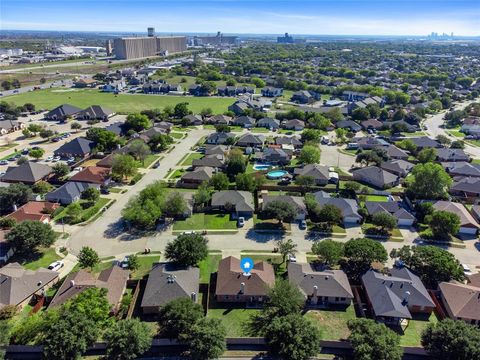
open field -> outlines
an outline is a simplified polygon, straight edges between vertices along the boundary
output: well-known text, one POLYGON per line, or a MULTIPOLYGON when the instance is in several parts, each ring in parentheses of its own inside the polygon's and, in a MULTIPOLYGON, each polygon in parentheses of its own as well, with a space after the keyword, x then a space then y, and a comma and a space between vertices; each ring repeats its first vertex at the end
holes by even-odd
POLYGON ((24 93, 3 98, 3 100, 19 105, 27 103, 32 103, 38 108, 52 109, 59 105, 66 103, 82 108, 95 104, 102 105, 119 113, 126 113, 139 112, 146 109, 163 108, 166 106, 174 106, 178 103, 183 102, 188 102, 191 110, 197 113, 206 107, 211 108, 214 113, 223 113, 234 102, 234 98, 202 97, 195 97, 151 95, 138 94, 136 95, 104 93, 96 89, 77 89, 57 88, 24 93))

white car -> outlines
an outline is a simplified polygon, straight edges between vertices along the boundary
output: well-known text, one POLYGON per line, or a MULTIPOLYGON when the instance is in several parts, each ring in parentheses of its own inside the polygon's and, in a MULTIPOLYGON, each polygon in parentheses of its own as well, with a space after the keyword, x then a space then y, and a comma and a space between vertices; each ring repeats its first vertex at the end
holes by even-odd
POLYGON ((128 264, 129 260, 129 256, 125 256, 123 260, 119 264, 122 269, 127 269, 129 265, 128 264))
POLYGON ((462 267, 465 275, 471 275, 472 273, 471 269, 465 264, 461 264, 462 267))
POLYGON ((60 156, 57 156, 53 157, 52 161, 55 162, 57 162, 61 160, 61 157, 60 156))
POLYGON ((287 261, 290 262, 297 262, 297 261, 296 257, 292 254, 288 254, 287 257, 287 261))
POLYGON ((62 261, 56 261, 52 263, 48 266, 48 268, 49 270, 56 271, 60 269, 64 266, 64 262, 62 261))
POLYGON ((47 163, 49 161, 53 161, 54 157, 52 156, 48 156, 46 159, 47 163))
POLYGON ((243 227, 245 224, 245 218, 243 217, 239 217, 237 222, 237 226, 239 227, 243 227))

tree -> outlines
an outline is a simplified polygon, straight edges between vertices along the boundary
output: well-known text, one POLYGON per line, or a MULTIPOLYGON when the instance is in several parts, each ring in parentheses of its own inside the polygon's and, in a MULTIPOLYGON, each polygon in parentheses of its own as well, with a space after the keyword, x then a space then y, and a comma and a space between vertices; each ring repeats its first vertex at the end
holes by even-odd
POLYGON ((201 319, 204 315, 202 306, 193 302, 190 298, 182 297, 169 302, 160 308, 159 317, 159 323, 161 335, 169 338, 182 340, 186 338, 192 329, 192 325, 201 319))
POLYGON ((128 146, 128 151, 136 160, 141 161, 143 165, 146 158, 151 152, 150 147, 141 140, 140 139, 136 139, 131 142, 128 146))
POLYGON ((290 203, 285 201, 279 200, 274 200, 267 203, 263 210, 267 216, 278 220, 280 225, 285 221, 290 222, 294 220, 297 215, 297 211, 295 207, 290 203))
POLYGON ((6 352, 5 350, 8 345, 9 345, 10 339, 10 334, 11 326, 9 322, 4 320, 0 320, 0 360, 3 360, 6 352))
POLYGON ((81 193, 81 198, 88 201, 93 203, 97 201, 100 197, 100 192, 97 188, 93 187, 89 187, 91 188, 88 188, 81 193))
POLYGON ((462 281, 464 277, 463 270, 460 264, 453 254, 441 248, 430 245, 424 246, 403 246, 402 248, 392 250, 390 254, 391 258, 400 260, 413 271, 421 277, 423 283, 429 288, 435 289, 440 282, 447 282, 453 279, 458 281, 462 281))
POLYGON ((422 334, 421 342, 426 351, 428 352, 431 358, 442 360, 476 360, 480 359, 480 329, 461 320, 445 319, 439 322, 429 324, 422 334))
POLYGON ((209 184, 207 181, 203 181, 198 188, 196 193, 194 195, 194 200, 196 205, 203 205, 209 202, 211 198, 211 194, 212 190, 209 186, 209 184))
POLYGON ((137 270, 140 266, 139 260, 137 255, 135 254, 133 254, 128 256, 128 260, 127 263, 128 269, 133 271, 137 270))
POLYGON ((114 132, 101 128, 96 127, 89 129, 86 133, 86 138, 91 141, 95 142, 95 147, 97 151, 107 151, 115 149, 119 143, 118 136, 114 132))
POLYGON ((447 197, 447 192, 452 183, 452 179, 440 164, 434 163, 427 163, 425 164, 418 164, 414 166, 411 172, 411 175, 407 182, 407 188, 409 193, 415 198, 436 199, 447 197))
POLYGON ((33 149, 29 150, 29 151, 28 155, 36 160, 40 159, 44 154, 45 152, 46 151, 40 148, 36 148, 38 149, 33 149))
POLYGON ((32 189, 34 193, 43 195, 51 191, 53 187, 50 183, 41 180, 33 185, 32 188, 32 189))
POLYGON ((346 136, 348 132, 346 129, 342 128, 337 128, 336 130, 335 128, 335 133, 337 140, 337 142, 342 143, 345 141, 346 137, 346 136))
POLYGON ((320 151, 318 147, 318 146, 309 145, 305 145, 300 152, 298 159, 299 163, 306 164, 315 164, 319 163, 320 159, 320 151))
POLYGON ((352 113, 352 118, 355 120, 362 121, 366 120, 370 118, 370 113, 368 109, 364 108, 356 108, 352 113))
POLYGON ((441 134, 436 136, 436 141, 445 146, 447 146, 451 144, 451 140, 446 136, 441 134))
POLYGON ((275 317, 267 327, 265 339, 272 354, 282 359, 301 360, 305 360, 310 358, 318 353, 320 348, 320 334, 318 328, 313 325, 308 319, 297 313, 293 313, 282 317, 275 317))
POLYGON ((420 163, 423 163, 434 162, 437 156, 437 153, 435 148, 424 148, 417 154, 417 158, 420 163))
POLYGON ((451 143, 450 148, 455 149, 464 149, 465 146, 465 142, 462 140, 456 140, 451 143))
POLYGON ((343 217, 342 212, 337 206, 329 204, 327 204, 320 208, 320 209, 317 214, 318 220, 321 222, 325 222, 331 225, 341 224, 343 221, 343 217))
POLYGON ((17 305, 4 305, 0 310, 0 321, 9 320, 13 318, 13 317, 17 315, 20 309, 17 305))
POLYGON ((414 154, 416 153, 417 149, 417 147, 415 143, 410 139, 405 139, 401 141, 396 144, 402 149, 406 150, 411 153, 414 154))
POLYGON ((187 207, 187 203, 183 195, 179 191, 174 191, 169 194, 166 200, 165 205, 163 210, 167 216, 174 217, 181 216, 186 213, 187 207))
POLYGON ((400 346, 400 336, 383 324, 377 323, 371 319, 356 319, 348 321, 348 327, 351 332, 350 336, 348 338, 353 348, 354 358, 356 360, 369 360, 373 359, 380 360, 400 360, 403 354, 403 350, 400 346))
POLYGON ((84 353, 93 343, 97 339, 99 328, 93 319, 84 316, 80 313, 75 311, 70 311, 64 310, 55 322, 46 322, 42 330, 43 336, 43 349, 45 358, 50 359, 67 360, 80 359, 82 353, 84 353))
POLYGON ((136 113, 134 114, 129 114, 125 122, 127 129, 130 129, 136 132, 139 132, 146 129, 150 128, 152 125, 152 123, 149 118, 145 115, 144 115, 136 113))
POLYGON ((72 122, 70 126, 72 130, 78 131, 79 130, 83 127, 82 126, 79 122, 72 122))
POLYGON ((83 209, 79 202, 75 202, 68 205, 65 210, 65 213, 67 217, 68 221, 68 223, 72 224, 80 222, 80 218, 83 211, 83 209))
POLYGON ((168 148, 174 141, 172 137, 168 135, 162 134, 156 134, 151 137, 149 141, 149 145, 153 151, 158 151, 156 152, 168 150, 168 148))
POLYGON ((251 83, 257 87, 255 88, 261 88, 265 87, 266 83, 261 79, 257 77, 252 77, 250 80, 251 83))
POLYGON ((326 239, 324 240, 315 242, 312 246, 312 251, 315 255, 319 256, 322 261, 327 264, 331 266, 337 264, 344 255, 344 243, 330 239, 326 239))
POLYGON ((431 230, 434 237, 442 239, 449 239, 451 235, 457 234, 460 228, 460 219, 457 214, 445 211, 434 211, 432 215, 431 214, 428 222, 431 230))
POLYGON ((395 217, 389 213, 385 212, 378 212, 372 216, 372 223, 377 226, 381 228, 381 231, 391 230, 396 227, 397 223, 397 221, 395 217))
POLYGON ((21 165, 28 162, 29 161, 27 157, 26 156, 22 156, 18 158, 17 161, 17 165, 21 165))
POLYGON ((106 351, 107 355, 107 359, 116 360, 132 360, 138 358, 150 348, 152 340, 152 337, 150 329, 147 324, 137 319, 126 319, 113 323, 107 330, 104 336, 107 346, 106 351))
POLYGON ((22 206, 23 204, 27 203, 32 193, 32 191, 29 186, 21 183, 16 184, 12 184, 8 187, 0 188, 0 210, 1 214, 6 214, 11 213, 14 209, 14 205, 18 206, 22 206))
POLYGON ((168 243, 165 250, 165 255, 167 259, 184 266, 196 266, 199 262, 207 257, 208 253, 208 240, 203 236, 196 233, 190 234, 181 234, 174 240, 168 243))
POLYGON ((37 221, 26 220, 16 225, 6 236, 7 241, 15 248, 17 254, 23 255, 35 252, 37 247, 50 247, 55 241, 57 236, 50 225, 37 221))
POLYGON ((241 173, 242 174, 237 174, 235 178, 236 186, 237 190, 242 190, 252 192, 256 190, 258 185, 255 177, 251 174, 241 173))
POLYGON ((346 270, 352 279, 357 279, 370 268, 372 262, 377 262, 384 263, 388 260, 388 255, 386 250, 382 244, 374 240, 367 238, 349 239, 345 244, 344 253, 348 260, 346 270))
POLYGON ((229 185, 229 180, 226 174, 225 174, 221 172, 214 174, 209 181, 209 185, 218 191, 223 190, 227 190, 229 185))
POLYGON ((220 319, 212 318, 202 318, 197 321, 190 329, 187 336, 186 341, 192 359, 202 360, 217 359, 226 351, 226 343, 225 338, 226 334, 226 330, 220 319))
POLYGON ((62 178, 70 173, 70 167, 64 163, 56 163, 53 167, 53 171, 55 176, 58 178, 62 178))
POLYGON ((434 211, 433 204, 430 202, 425 202, 417 204, 415 208, 416 216, 419 222, 425 222, 431 218, 430 216, 432 215, 435 210, 434 211))
POLYGON ((180 102, 182 103, 177 103, 174 108, 173 113, 174 117, 178 119, 182 119, 186 116, 190 114, 191 112, 188 108, 189 103, 187 102, 180 102))
POLYGON ((64 305, 65 309, 71 312, 79 313, 86 318, 90 319, 101 328, 109 324, 110 318, 111 306, 107 298, 108 289, 94 287, 93 288, 89 288, 79 294, 72 300, 68 302, 64 305))
POLYGON ((84 246, 80 251, 78 257, 79 264, 81 268, 89 268, 91 269, 97 265, 100 261, 98 254, 95 250, 87 246, 84 246))
POLYGON ((320 142, 321 134, 322 133, 318 130, 314 129, 306 129, 302 132, 301 137, 302 141, 305 142, 309 142, 316 143, 320 142))
POLYGON ((122 179, 127 179, 128 177, 132 177, 136 175, 138 171, 138 165, 135 159, 131 155, 127 154, 115 154, 113 157, 111 170, 113 175, 117 176, 122 179))
POLYGON ((130 199, 126 206, 122 211, 123 218, 132 226, 142 229, 153 229, 158 219, 160 219, 163 213, 163 209, 165 202, 166 192, 162 182, 156 182, 149 185, 141 191, 139 195, 130 199))
POLYGON ((245 173, 246 167, 245 159, 241 150, 237 149, 232 149, 228 154, 226 161, 225 173, 232 179, 239 173, 245 173))
POLYGON ((286 261, 286 257, 290 254, 294 254, 297 250, 297 244, 294 243, 292 239, 281 239, 276 241, 276 245, 278 249, 278 252, 282 255, 283 263, 286 261))

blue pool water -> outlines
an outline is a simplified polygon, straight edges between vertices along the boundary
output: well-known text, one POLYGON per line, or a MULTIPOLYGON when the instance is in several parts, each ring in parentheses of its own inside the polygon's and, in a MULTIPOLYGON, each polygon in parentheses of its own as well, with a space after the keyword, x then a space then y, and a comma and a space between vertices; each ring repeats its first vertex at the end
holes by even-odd
POLYGON ((267 170, 272 167, 271 166, 270 164, 254 164, 253 167, 254 170, 260 170, 258 171, 267 170))
POLYGON ((267 177, 270 179, 278 179, 286 175, 287 173, 287 171, 281 170, 275 170, 267 173, 267 177))

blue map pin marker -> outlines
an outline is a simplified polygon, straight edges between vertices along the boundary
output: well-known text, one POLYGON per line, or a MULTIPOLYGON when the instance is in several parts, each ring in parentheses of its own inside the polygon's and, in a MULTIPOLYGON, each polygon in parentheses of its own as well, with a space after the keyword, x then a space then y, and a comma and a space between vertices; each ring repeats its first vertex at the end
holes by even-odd
POLYGON ((250 275, 250 272, 253 267, 254 263, 252 259, 248 257, 241 259, 240 266, 244 273, 243 275, 247 276, 250 275))

